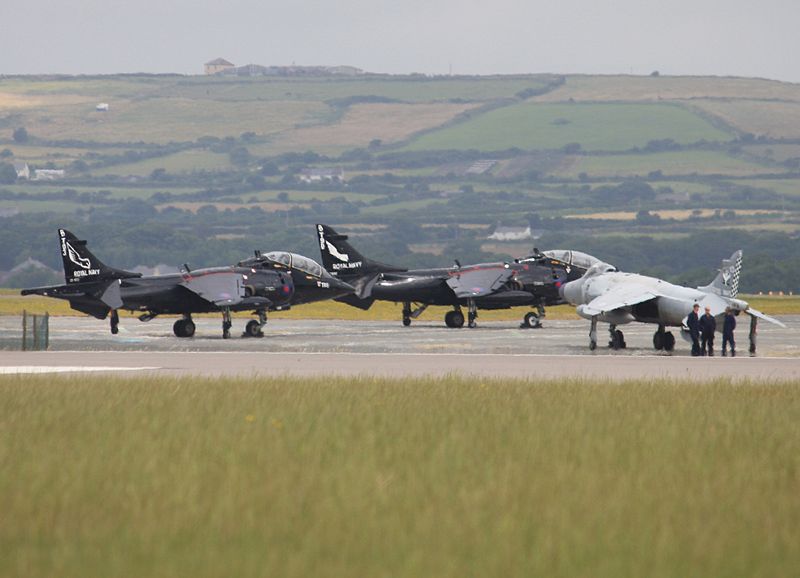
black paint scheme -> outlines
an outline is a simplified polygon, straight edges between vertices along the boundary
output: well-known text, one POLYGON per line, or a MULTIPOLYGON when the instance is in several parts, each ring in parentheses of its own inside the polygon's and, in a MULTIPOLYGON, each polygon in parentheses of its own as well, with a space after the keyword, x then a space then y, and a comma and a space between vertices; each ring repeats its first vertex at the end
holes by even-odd
POLYGON ((100 319, 110 318, 112 334, 118 333, 119 309, 140 313, 139 319, 146 322, 161 314, 182 315, 172 328, 177 337, 191 337, 196 330, 191 315, 195 313, 221 312, 223 316, 223 338, 229 338, 232 312, 251 311, 259 317, 247 323, 244 336, 262 337, 268 311, 288 309, 291 305, 342 296, 354 291, 348 284, 331 276, 311 259, 286 253, 269 254, 288 256, 283 263, 257 252, 255 257, 231 266, 190 270, 185 265, 179 274, 147 276, 106 266, 88 250, 85 242, 66 230, 59 229, 59 241, 65 275, 65 285, 24 289, 22 295, 36 294, 68 300, 72 308, 100 319))
POLYGON ((316 224, 316 230, 323 264, 330 273, 346 281, 355 287, 355 293, 338 299, 356 307, 367 309, 377 300, 382 300, 403 303, 403 324, 408 325, 429 305, 449 306, 454 309, 444 316, 447 327, 461 327, 465 323, 461 306, 468 307, 468 325, 474 327, 478 309, 505 309, 517 306, 527 306, 537 309, 525 315, 522 326, 539 327, 545 306, 564 303, 558 288, 568 281, 580 278, 589 266, 573 264, 571 251, 560 252, 567 261, 534 250, 534 255, 508 263, 501 262, 462 266, 457 263, 454 267, 410 270, 377 262, 363 256, 348 241, 347 235, 338 234, 331 226, 316 224))

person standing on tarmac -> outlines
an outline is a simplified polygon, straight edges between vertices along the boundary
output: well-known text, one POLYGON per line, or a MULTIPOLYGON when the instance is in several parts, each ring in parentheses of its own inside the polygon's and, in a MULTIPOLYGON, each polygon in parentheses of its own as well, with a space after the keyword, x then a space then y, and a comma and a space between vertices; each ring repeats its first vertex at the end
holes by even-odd
POLYGON ((692 356, 697 356, 701 355, 700 349, 699 338, 700 331, 699 328, 699 304, 695 303, 692 311, 687 318, 687 324, 692 342, 691 352, 692 356))
POLYGON ((716 329, 716 320, 712 314, 711 316, 710 307, 706 306, 705 309, 705 314, 699 319, 699 326, 701 337, 701 354, 704 356, 713 356, 713 346, 714 336, 716 329))
POLYGON ((727 355, 726 346, 730 344, 731 357, 735 357, 736 353, 735 348, 734 332, 736 325, 736 320, 731 308, 726 308, 723 326, 722 337, 722 356, 724 357, 727 355))

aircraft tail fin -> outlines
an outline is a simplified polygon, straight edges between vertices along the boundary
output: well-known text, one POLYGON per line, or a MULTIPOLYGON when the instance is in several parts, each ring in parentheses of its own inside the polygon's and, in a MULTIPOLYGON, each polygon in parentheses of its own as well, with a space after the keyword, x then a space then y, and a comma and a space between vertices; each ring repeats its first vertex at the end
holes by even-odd
POLYGON ((112 279, 120 279, 136 277, 140 277, 142 273, 136 273, 117 269, 107 266, 88 250, 87 241, 78 239, 73 233, 64 229, 59 229, 59 239, 66 283, 68 285, 84 283, 90 283, 112 279))
POLYGON ((385 272, 400 272, 406 269, 384 264, 365 257, 349 244, 347 235, 338 234, 332 227, 322 224, 316 225, 323 267, 329 272, 344 277, 348 277, 385 272))
POLYGON ((738 295, 740 274, 742 265, 742 250, 738 250, 728 259, 723 260, 718 274, 712 282, 706 286, 698 287, 698 289, 707 293, 713 293, 725 297, 734 298, 738 295))

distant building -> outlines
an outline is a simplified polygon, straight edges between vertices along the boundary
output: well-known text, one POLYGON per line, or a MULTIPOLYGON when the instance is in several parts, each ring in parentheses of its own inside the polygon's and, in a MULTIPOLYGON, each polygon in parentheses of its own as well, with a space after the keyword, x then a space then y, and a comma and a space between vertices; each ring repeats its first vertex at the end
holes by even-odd
POLYGON ((341 168, 307 168, 300 171, 298 177, 300 181, 308 183, 327 181, 336 182, 343 182, 345 179, 344 170, 341 168))
POLYGON ((326 69, 329 74, 347 76, 354 76, 364 74, 363 70, 352 66, 346 65, 342 65, 340 66, 336 66, 326 67, 326 69))
POLYGON ((25 162, 17 162, 13 163, 15 171, 16 171, 18 179, 30 179, 30 170, 29 165, 25 162))
POLYGON ((206 75, 212 75, 220 73, 230 69, 232 69, 236 66, 234 64, 222 58, 218 58, 208 62, 204 66, 206 75))
POLYGON ((95 110, 99 112, 108 112, 110 107, 108 103, 103 102, 96 104, 95 110))
POLYGON ((488 239, 499 241, 521 241, 535 238, 531 230, 530 226, 524 227, 509 227, 497 226, 492 234, 488 236, 488 239))
POLYGON ((36 169, 33 176, 32 180, 55 180, 60 179, 65 177, 65 170, 61 169, 36 169))
POLYGON ((466 169, 465 174, 479 175, 484 174, 490 171, 498 161, 489 159, 485 159, 481 160, 478 160, 474 162, 466 169))
POLYGON ((300 66, 296 65, 286 66, 266 66, 255 64, 249 64, 237 67, 231 64, 227 65, 220 65, 210 63, 206 65, 206 74, 247 77, 267 76, 290 77, 346 76, 353 76, 364 74, 363 70, 350 66, 300 66))
POLYGON ((255 64, 249 64, 241 66, 229 68, 222 72, 225 74, 230 74, 240 76, 266 76, 273 75, 271 72, 269 67, 255 64))

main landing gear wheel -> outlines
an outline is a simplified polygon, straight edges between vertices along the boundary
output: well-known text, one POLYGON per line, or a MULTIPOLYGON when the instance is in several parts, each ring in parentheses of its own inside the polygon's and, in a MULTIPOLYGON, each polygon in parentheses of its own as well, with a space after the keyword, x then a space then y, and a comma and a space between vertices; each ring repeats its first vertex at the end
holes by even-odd
POLYGON ((406 315, 403 315, 402 322, 403 326, 407 327, 411 325, 411 317, 406 315))
POLYGON ((119 330, 119 318, 117 310, 113 310, 111 313, 110 322, 110 330, 113 335, 118 334, 119 330))
POLYGON ((463 313, 459 310, 454 310, 448 312, 445 316, 445 322, 447 327, 452 328, 459 328, 463 327, 465 320, 463 313))
POLYGON ((254 338, 259 337, 263 337, 264 335, 262 330, 261 325, 258 320, 253 319, 249 321, 246 325, 245 330, 245 336, 254 338))
POLYGON ((195 325, 191 319, 179 319, 174 323, 173 327, 173 331, 176 336, 180 338, 187 338, 192 337, 195 333, 196 328, 195 325))
POLYGON ((663 326, 660 326, 653 336, 653 344, 655 349, 659 351, 663 350, 669 352, 673 351, 675 346, 675 336, 670 332, 666 332, 663 326))

